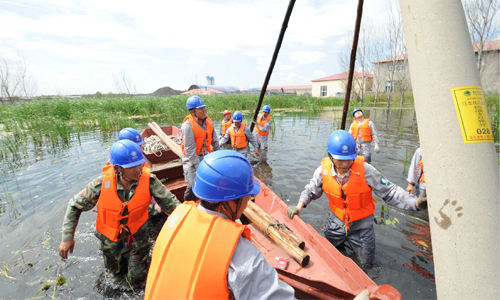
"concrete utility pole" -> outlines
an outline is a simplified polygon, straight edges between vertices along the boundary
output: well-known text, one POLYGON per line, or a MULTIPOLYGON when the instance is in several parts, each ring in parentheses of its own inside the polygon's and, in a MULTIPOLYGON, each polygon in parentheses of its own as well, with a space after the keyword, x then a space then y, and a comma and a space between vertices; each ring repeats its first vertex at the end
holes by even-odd
POLYGON ((489 119, 484 102, 481 98, 482 92, 481 83, 461 1, 453 0, 400 0, 401 9, 420 137, 429 205, 429 217, 432 239, 438 299, 499 299, 499 169, 489 119))

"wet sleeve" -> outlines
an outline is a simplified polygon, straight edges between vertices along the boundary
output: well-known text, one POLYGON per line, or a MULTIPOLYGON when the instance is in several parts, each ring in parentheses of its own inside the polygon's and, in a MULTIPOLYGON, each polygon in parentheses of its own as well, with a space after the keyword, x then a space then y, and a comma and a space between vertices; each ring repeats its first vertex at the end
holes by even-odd
POLYGON ((315 171, 313 177, 310 181, 305 187, 300 196, 299 201, 304 203, 306 207, 312 200, 315 200, 319 198, 323 195, 323 191, 322 187, 323 183, 322 169, 320 165, 315 171))
POLYGON ((380 143, 379 142, 378 137, 378 133, 376 128, 373 122, 370 119, 369 123, 370 131, 371 129, 372 141, 376 144, 380 143))
POLYGON ((161 208, 163 212, 167 214, 171 214, 174 209, 180 204, 179 200, 168 190, 154 174, 150 174, 150 192, 152 196, 153 196, 157 203, 161 208))
POLYGON ((263 132, 269 132, 271 128, 273 123, 273 119, 271 118, 260 130, 263 132))
POLYGON ((229 266, 227 275, 228 287, 232 292, 235 299, 274 299, 278 300, 295 299, 294 295, 295 293, 294 289, 286 283, 280 280, 276 271, 265 259, 261 251, 253 244, 245 238, 240 237, 229 266))
POLYGON ((196 153, 196 145, 193 131, 190 123, 187 119, 181 126, 182 140, 183 141, 185 154, 191 164, 192 164, 196 169, 200 161, 198 156, 196 153))
POLYGON ((365 162, 364 165, 365 173, 365 177, 367 184, 371 187, 373 191, 377 196, 381 198, 389 205, 400 209, 417 211, 415 204, 417 197, 413 196, 415 195, 410 194, 404 189, 392 183, 388 180, 377 170, 371 165, 365 162))
POLYGON ((421 158, 420 146, 415 152, 413 156, 409 167, 407 181, 408 182, 414 185, 416 185, 416 184, 420 177, 421 173, 421 171, 419 167, 419 162, 421 158))
POLYGON ((245 126, 244 132, 249 142, 250 143, 251 143, 254 149, 254 151, 257 151, 259 148, 259 146, 254 136, 250 130, 251 129, 247 126, 245 126))
POLYGON ((102 180, 102 175, 88 184, 85 189, 84 189, 69 200, 66 212, 63 223, 62 232, 62 241, 69 241, 74 239, 74 235, 77 227, 80 215, 84 211, 88 211, 94 208, 99 198, 101 190, 102 180))
POLYGON ((225 144, 230 138, 229 129, 232 127, 229 127, 226 131, 225 135, 219 140, 219 147, 225 144))

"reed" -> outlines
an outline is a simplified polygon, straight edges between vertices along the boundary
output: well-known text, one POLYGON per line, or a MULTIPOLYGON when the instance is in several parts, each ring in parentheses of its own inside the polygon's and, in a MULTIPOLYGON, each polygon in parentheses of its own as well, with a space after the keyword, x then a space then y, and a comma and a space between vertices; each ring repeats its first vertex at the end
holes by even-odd
POLYGON ((500 94, 498 93, 486 93, 485 96, 486 103, 491 122, 492 130, 494 137, 494 141, 496 145, 497 152, 499 152, 499 134, 500 136, 499 127, 499 123, 500 117, 499 110, 500 94))
MULTIPOLYGON (((125 127, 145 127, 149 122, 154 121, 163 124, 172 124, 179 125, 187 114, 185 103, 188 96, 173 96, 168 97, 133 98, 131 97, 72 99, 37 100, 30 102, 4 106, 0 106, 0 119, 5 131, 11 133, 10 137, 3 137, 0 143, 0 158, 13 157, 23 154, 27 154, 27 145, 32 142, 35 147, 41 147, 48 144, 53 146, 68 145, 74 133, 78 138, 82 132, 97 129, 103 134, 115 132, 125 127)), ((299 109, 313 113, 318 113, 326 106, 343 106, 343 100, 334 98, 314 98, 306 96, 295 96, 271 95, 264 98, 264 104, 268 104, 274 109, 299 109)), ((226 95, 224 96, 203 96, 213 120, 217 121, 222 118, 222 112, 227 109, 253 112, 258 101, 258 96, 252 95, 226 95)))

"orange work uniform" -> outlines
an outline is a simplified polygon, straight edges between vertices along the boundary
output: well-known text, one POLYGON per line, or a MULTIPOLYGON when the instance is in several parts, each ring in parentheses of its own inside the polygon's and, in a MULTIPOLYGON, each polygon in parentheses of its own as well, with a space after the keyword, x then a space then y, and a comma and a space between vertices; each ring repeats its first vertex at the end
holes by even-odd
POLYGON ((226 134, 226 130, 228 130, 233 123, 233 119, 232 116, 228 122, 226 119, 224 119, 222 120, 221 127, 221 136, 224 136, 226 134))
MULTIPOLYGON (((191 123, 191 127, 192 127, 195 139, 196 147, 196 155, 203 155, 203 146, 205 143, 208 152, 213 152, 212 144, 212 140, 214 128, 213 124, 209 117, 207 117, 206 122, 206 130, 202 129, 201 127, 191 114, 184 119, 183 124, 187 119, 191 123)), ((186 154, 184 148, 184 143, 182 143, 182 149, 184 154, 186 154)))
POLYGON ((369 142, 372 141, 372 137, 371 130, 369 126, 369 123, 370 119, 364 119, 364 120, 360 126, 358 126, 358 124, 356 120, 353 121, 352 128, 352 134, 355 139, 359 138, 358 137, 358 130, 360 130, 362 140, 365 142, 369 142))
POLYGON ((152 260, 148 275, 145 294, 145 299, 230 299, 230 293, 227 283, 227 276, 229 265, 240 236, 250 238, 250 230, 245 226, 220 217, 202 212, 193 204, 184 203, 179 205, 166 222, 159 235, 153 251, 152 260))
POLYGON ((269 135, 269 131, 265 132, 261 131, 259 128, 259 126, 264 127, 271 119, 271 118, 268 114, 267 118, 263 119, 263 114, 262 114, 258 116, 257 120, 258 126, 256 128, 256 132, 260 135, 266 136, 269 135))
POLYGON ((242 123, 241 126, 237 132, 235 132, 235 128, 233 125, 229 130, 229 132, 231 140, 231 144, 233 148, 238 148, 236 149, 245 148, 248 146, 248 140, 244 132, 246 125, 245 123, 242 123))
POLYGON ((97 216, 96 229, 102 234, 112 241, 117 242, 117 237, 124 229, 130 232, 131 235, 135 234, 147 220, 149 216, 148 208, 151 201, 151 196, 149 187, 150 181, 150 168, 144 167, 133 196, 128 202, 122 202, 118 196, 116 188, 117 184, 116 179, 116 174, 111 165, 106 165, 103 169, 103 178, 101 192, 97 204, 97 216), (122 216, 126 206, 129 215, 122 216), (127 219, 125 224, 121 224, 121 219, 127 219))
POLYGON ((374 200, 372 196, 372 190, 365 180, 364 165, 364 157, 358 156, 351 167, 351 171, 349 179, 344 185, 340 185, 338 181, 331 174, 333 165, 330 158, 324 158, 321 163, 323 178, 323 184, 322 188, 329 200, 330 209, 334 212, 336 216, 346 224, 347 229, 349 229, 349 222, 351 222, 363 219, 373 214, 375 209, 374 200))

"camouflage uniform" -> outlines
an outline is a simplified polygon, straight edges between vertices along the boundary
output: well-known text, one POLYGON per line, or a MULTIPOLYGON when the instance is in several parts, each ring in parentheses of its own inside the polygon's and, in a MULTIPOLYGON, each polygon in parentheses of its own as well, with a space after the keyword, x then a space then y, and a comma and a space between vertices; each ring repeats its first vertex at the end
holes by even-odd
MULTIPOLYGON (((134 235, 130 235, 128 231, 124 230, 118 235, 118 241, 115 242, 109 239, 96 230, 95 235, 101 242, 100 248, 103 253, 105 264, 108 272, 114 275, 119 275, 126 274, 128 280, 132 283, 139 283, 146 279, 149 263, 149 253, 150 245, 147 238, 146 231, 146 223, 134 235)), ((80 215, 83 211, 88 211, 93 209, 96 205, 100 195, 103 178, 104 177, 100 176, 88 184, 86 188, 76 195, 69 201, 62 229, 62 241, 68 241, 73 240, 80 215)), ((150 174, 150 182, 149 186, 151 195, 165 213, 170 214, 180 203, 175 196, 168 191, 156 177, 154 174, 150 174)), ((138 183, 137 179, 132 184, 127 194, 118 179, 117 181, 117 193, 121 201, 125 202, 130 200, 134 194, 138 183)), ((126 207, 122 215, 129 215, 126 207)), ((120 221, 125 225, 127 218, 125 218, 120 221)))

